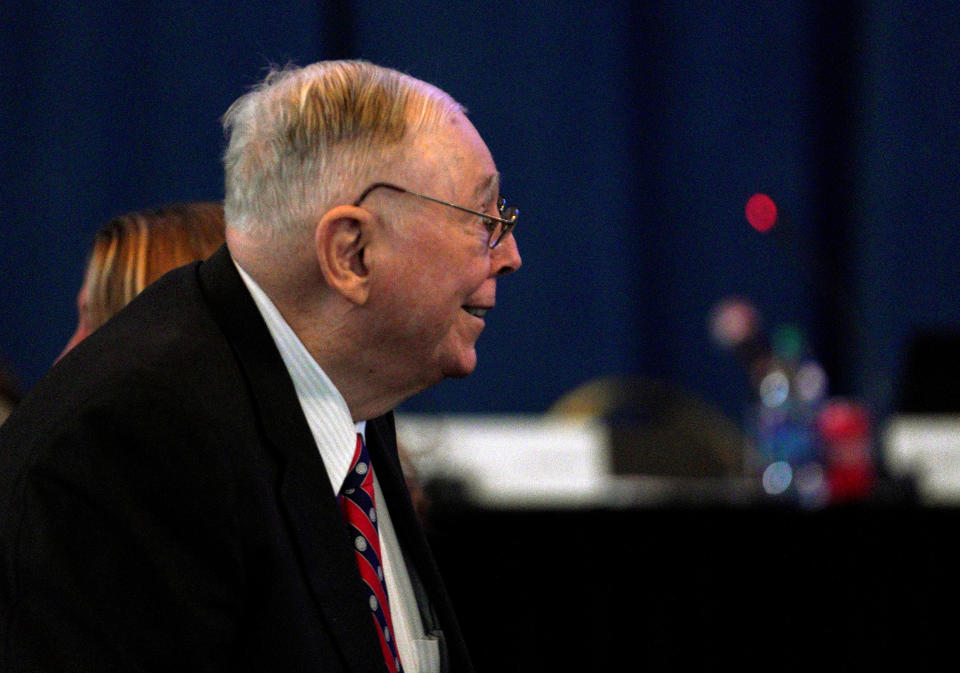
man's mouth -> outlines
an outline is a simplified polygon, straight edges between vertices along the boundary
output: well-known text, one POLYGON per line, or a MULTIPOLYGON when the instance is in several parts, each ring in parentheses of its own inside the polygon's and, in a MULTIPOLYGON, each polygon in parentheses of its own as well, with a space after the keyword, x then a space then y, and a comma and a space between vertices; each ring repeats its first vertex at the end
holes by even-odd
POLYGON ((462 306, 463 310, 472 315, 479 318, 483 318, 489 309, 485 308, 469 306, 462 306))

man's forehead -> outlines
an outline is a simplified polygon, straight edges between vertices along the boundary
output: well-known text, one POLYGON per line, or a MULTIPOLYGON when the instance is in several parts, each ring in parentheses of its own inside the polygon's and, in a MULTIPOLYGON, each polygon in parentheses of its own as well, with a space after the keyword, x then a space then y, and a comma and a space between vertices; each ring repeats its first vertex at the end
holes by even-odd
POLYGON ((480 203, 489 203, 499 195, 500 177, 486 146, 475 129, 466 117, 460 116, 451 119, 449 125, 419 133, 414 139, 407 169, 412 177, 424 190, 430 185, 444 184, 451 195, 447 198, 463 198, 478 199, 480 203))

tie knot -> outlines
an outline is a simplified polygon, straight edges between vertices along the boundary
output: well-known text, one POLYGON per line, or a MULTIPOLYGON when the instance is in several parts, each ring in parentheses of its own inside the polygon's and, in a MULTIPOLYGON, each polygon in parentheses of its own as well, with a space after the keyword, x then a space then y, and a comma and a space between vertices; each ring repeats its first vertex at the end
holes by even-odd
POLYGON ((355 452, 348 472, 341 488, 341 495, 351 494, 354 489, 364 488, 369 491, 372 497, 372 474, 369 456, 361 435, 358 432, 357 437, 355 452))

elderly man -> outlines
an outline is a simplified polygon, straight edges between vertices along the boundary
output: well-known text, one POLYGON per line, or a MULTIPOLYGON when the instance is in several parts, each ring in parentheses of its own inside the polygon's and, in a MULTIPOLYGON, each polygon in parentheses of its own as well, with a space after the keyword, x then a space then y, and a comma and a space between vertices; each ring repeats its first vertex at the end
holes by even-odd
POLYGON ((445 591, 414 514, 400 471, 391 408, 443 378, 467 376, 476 366, 475 344, 495 303, 497 279, 522 264, 512 233, 518 212, 500 200, 498 174, 489 151, 459 105, 437 87, 364 62, 325 62, 272 74, 225 113, 227 245, 208 260, 169 273, 71 352, 40 382, 0 431, 0 665, 11 671, 467 671, 472 669, 445 591))

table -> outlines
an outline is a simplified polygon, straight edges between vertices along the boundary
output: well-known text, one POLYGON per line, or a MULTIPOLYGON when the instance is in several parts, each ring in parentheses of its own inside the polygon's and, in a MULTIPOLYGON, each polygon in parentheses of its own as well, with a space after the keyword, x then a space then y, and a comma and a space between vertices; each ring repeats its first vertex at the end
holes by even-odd
POLYGON ((960 509, 924 507, 909 501, 877 502, 804 510, 782 503, 677 502, 660 506, 510 509, 477 508, 443 485, 428 489, 434 499, 428 522, 429 537, 460 617, 479 672, 600 671, 809 670, 823 671, 892 670, 956 670, 954 615, 958 612, 960 556, 953 548, 960 525, 960 509))

